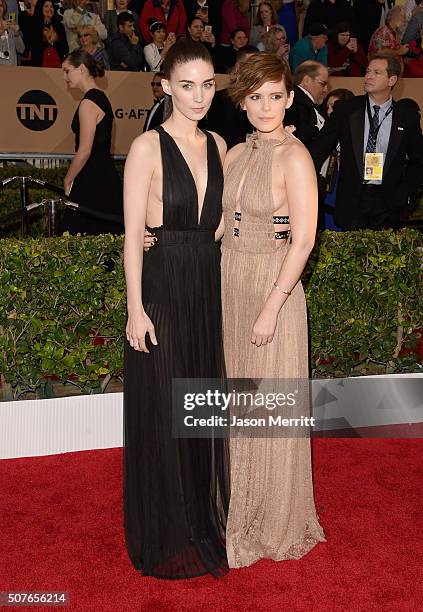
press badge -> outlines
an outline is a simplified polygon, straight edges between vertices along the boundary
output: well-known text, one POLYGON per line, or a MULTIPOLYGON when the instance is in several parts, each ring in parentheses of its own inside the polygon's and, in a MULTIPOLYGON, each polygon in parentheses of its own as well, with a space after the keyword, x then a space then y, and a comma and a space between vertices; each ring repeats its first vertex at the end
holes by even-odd
POLYGON ((365 153, 364 178, 365 181, 382 181, 383 173, 383 153, 365 153))

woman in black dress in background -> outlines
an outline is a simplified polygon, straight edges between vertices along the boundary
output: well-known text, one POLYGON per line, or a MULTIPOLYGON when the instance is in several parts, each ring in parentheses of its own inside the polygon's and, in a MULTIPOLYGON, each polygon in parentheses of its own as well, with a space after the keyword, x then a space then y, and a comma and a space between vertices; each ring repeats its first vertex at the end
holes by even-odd
POLYGON ((67 231, 72 234, 81 233, 91 234, 114 233, 123 233, 123 215, 122 184, 113 163, 110 153, 113 119, 113 111, 107 96, 96 84, 95 79, 104 75, 104 68, 100 65, 87 53, 82 50, 77 50, 69 54, 63 63, 64 78, 69 87, 82 90, 84 94, 72 121, 72 130, 75 134, 76 152, 65 178, 64 183, 65 194, 69 200, 101 214, 110 215, 109 219, 103 219, 80 212, 66 209, 62 223, 62 231, 67 231))
POLYGON ((221 201, 223 185, 222 159, 227 149, 222 137, 198 130, 197 123, 208 111, 215 89, 213 63, 203 44, 182 38, 169 50, 164 63, 163 89, 172 101, 173 111, 162 125, 139 136, 132 144, 125 167, 125 267, 128 317, 125 348, 124 407, 125 462, 124 488, 125 534, 128 553, 135 568, 141 570, 143 575, 169 579, 193 577, 208 573, 218 577, 228 570, 223 537, 228 503, 228 461, 226 455, 227 441, 210 439, 184 439, 172 437, 172 378, 222 378, 224 373, 221 322, 220 281, 220 249, 214 238, 221 219, 221 201), (144 229, 147 225, 156 232, 157 244, 149 253, 143 254, 144 229))

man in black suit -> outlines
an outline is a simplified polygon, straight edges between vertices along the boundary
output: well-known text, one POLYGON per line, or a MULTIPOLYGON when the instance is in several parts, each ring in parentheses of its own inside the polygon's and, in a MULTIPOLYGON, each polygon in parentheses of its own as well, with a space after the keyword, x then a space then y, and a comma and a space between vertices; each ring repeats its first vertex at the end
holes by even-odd
POLYGON ((368 48, 371 37, 376 29, 385 24, 385 20, 387 13, 395 4, 395 0, 355 0, 354 5, 354 11, 358 28, 357 30, 359 42, 366 52, 368 48))
POLYGON ((284 121, 284 126, 294 125, 296 129, 294 133, 297 138, 302 141, 305 146, 309 148, 319 135, 325 121, 319 107, 322 103, 327 92, 328 82, 328 68, 319 62, 312 60, 307 60, 298 65, 294 73, 294 101, 290 108, 286 110, 284 121))
POLYGON ((412 99, 392 100, 392 91, 402 70, 395 56, 381 53, 371 57, 364 81, 365 96, 356 96, 352 101, 339 101, 335 103, 334 111, 310 149, 318 173, 322 164, 339 141, 340 145, 340 166, 334 219, 336 224, 345 230, 399 228, 401 211, 407 205, 408 199, 416 194, 423 177, 423 139, 420 123, 420 114, 418 105, 412 99))
MULTIPOLYGON (((228 149, 240 143, 245 142, 247 134, 252 132, 254 128, 247 119, 246 112, 235 106, 228 94, 227 89, 223 89, 216 92, 209 110, 205 119, 200 122, 200 127, 214 131, 224 138, 228 149)), ((250 56, 258 52, 257 48, 249 45, 246 45, 237 52, 235 69, 242 61, 247 61, 250 56)))
POLYGON ((162 124, 164 119, 164 107, 165 95, 161 83, 161 79, 165 77, 163 72, 153 73, 151 84, 152 90, 153 90, 154 102, 153 106, 149 110, 144 125, 143 132, 153 129, 157 126, 162 124))

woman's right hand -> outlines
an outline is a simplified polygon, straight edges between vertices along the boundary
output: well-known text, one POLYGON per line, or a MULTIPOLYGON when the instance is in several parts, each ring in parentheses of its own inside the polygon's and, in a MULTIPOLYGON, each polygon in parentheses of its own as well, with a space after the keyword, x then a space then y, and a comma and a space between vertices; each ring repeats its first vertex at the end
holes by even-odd
POLYGON ((128 315, 128 319, 126 327, 126 336, 129 343, 133 349, 142 352, 150 353, 146 346, 146 334, 148 333, 151 341, 154 346, 158 346, 158 342, 155 333, 154 325, 145 312, 140 311, 136 313, 128 315))
POLYGON ((167 51, 176 41, 176 38, 175 33, 171 33, 173 32, 169 33, 164 43, 164 47, 167 51))
POLYGON ((154 246, 157 240, 157 239, 154 234, 150 232, 146 229, 144 235, 144 240, 143 247, 145 252, 148 252, 150 248, 154 246))

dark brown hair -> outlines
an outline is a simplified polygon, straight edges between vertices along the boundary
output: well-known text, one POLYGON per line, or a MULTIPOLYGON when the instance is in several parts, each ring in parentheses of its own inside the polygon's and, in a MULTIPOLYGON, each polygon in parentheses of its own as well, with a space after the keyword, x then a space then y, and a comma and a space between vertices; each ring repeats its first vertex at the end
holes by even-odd
MULTIPOLYGON (((213 61, 206 47, 200 42, 195 41, 190 38, 179 38, 176 42, 170 49, 165 58, 162 67, 165 79, 170 79, 172 72, 177 65, 182 65, 194 60, 202 60, 210 64, 214 71, 213 61)), ((166 94, 164 110, 164 122, 172 114, 173 108, 171 96, 167 95, 166 94)))
POLYGON ((90 54, 81 49, 78 49, 73 51, 66 56, 65 61, 68 61, 73 67, 77 68, 82 65, 86 67, 91 77, 96 78, 104 76, 105 72, 103 65, 99 64, 90 54))
POLYGON ((289 66, 284 60, 280 59, 273 54, 267 53, 255 53, 249 57, 247 61, 242 62, 231 76, 228 92, 234 103, 238 106, 243 102, 247 95, 251 94, 262 86, 265 82, 278 82, 282 80, 284 82, 288 95, 293 89, 293 81, 289 66))
POLYGON ((339 88, 333 90, 328 93, 326 97, 326 102, 330 97, 335 97, 342 101, 348 101, 354 98, 355 97, 354 93, 350 90, 345 88, 339 88))

